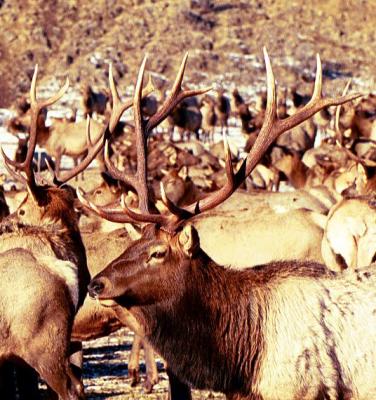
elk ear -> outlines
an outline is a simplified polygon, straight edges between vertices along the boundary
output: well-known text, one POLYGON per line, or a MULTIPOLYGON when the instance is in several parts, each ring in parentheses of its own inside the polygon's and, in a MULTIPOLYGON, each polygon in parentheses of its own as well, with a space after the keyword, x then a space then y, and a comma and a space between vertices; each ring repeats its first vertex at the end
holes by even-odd
POLYGON ((199 237, 197 232, 195 228, 191 225, 186 225, 183 229, 179 234, 178 239, 179 244, 183 252, 189 257, 190 257, 194 256, 197 252, 200 246, 199 237))

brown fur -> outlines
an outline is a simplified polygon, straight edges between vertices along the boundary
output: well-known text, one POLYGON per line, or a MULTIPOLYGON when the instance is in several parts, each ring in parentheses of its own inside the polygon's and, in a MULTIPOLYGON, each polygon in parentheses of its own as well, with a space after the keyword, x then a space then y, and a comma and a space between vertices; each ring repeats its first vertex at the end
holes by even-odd
MULTIPOLYGON (((73 207, 74 198, 73 193, 62 189, 43 187, 36 187, 33 194, 29 193, 16 211, 5 219, 0 226, 1 241, 0 268, 2 291, 3 295, 0 303, 2 319, 0 330, 3 340, 0 347, 0 361, 17 360, 25 362, 37 371, 53 390, 66 400, 83 398, 83 387, 73 372, 69 362, 71 329, 75 312, 85 298, 87 283, 90 277, 87 269, 85 252, 78 228, 78 220, 73 207), (14 306, 14 296, 17 296, 17 307, 14 306)), ((33 389, 27 388, 25 400, 33 389)))
POLYGON ((131 245, 126 252, 109 264, 106 269, 94 278, 89 286, 89 292, 103 300, 114 299, 118 305, 115 310, 127 307, 144 326, 144 334, 166 360, 172 372, 181 379, 197 388, 206 388, 224 392, 229 399, 273 399, 277 398, 292 399, 343 398, 359 392, 359 398, 372 398, 376 390, 374 382, 363 378, 363 374, 372 373, 376 357, 373 347, 376 328, 374 289, 376 276, 371 270, 356 270, 353 274, 343 275, 329 271, 325 266, 310 262, 277 262, 239 271, 218 266, 200 249, 196 231, 184 228, 182 232, 172 235, 149 225, 143 232, 143 238, 131 245), (359 326, 365 318, 354 312, 359 306, 367 319, 364 323, 369 331, 366 341, 358 341, 356 335, 365 331, 359 326), (356 371, 363 364, 362 375, 356 371), (365 354, 366 359, 360 358, 355 354, 365 354), (277 347, 285 339, 285 347, 277 347), (300 367, 302 355, 306 361, 300 367))

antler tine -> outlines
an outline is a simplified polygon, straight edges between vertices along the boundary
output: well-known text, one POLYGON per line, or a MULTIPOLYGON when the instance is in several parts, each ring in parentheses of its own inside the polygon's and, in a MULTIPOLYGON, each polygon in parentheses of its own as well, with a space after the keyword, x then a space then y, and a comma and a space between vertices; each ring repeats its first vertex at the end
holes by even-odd
MULTIPOLYGON (((340 105, 336 107, 335 118, 335 122, 334 126, 335 132, 337 136, 337 140, 342 144, 342 135, 340 131, 340 117, 341 105, 340 105)), ((342 96, 345 96, 347 93, 352 81, 353 80, 349 79, 342 93, 342 96)))
POLYGON ((112 222, 119 223, 130 223, 134 221, 131 218, 124 214, 123 210, 119 208, 115 209, 104 207, 97 206, 85 198, 85 194, 81 188, 77 188, 76 191, 77 197, 84 207, 92 211, 99 216, 108 220, 112 222))
POLYGON ((32 162, 37 140, 38 121, 39 115, 42 109, 58 101, 66 92, 69 86, 69 80, 67 78, 65 83, 55 95, 43 101, 37 101, 36 90, 38 71, 38 65, 36 65, 34 71, 31 83, 30 90, 31 112, 31 117, 28 148, 24 162, 18 163, 10 159, 3 153, 4 160, 8 170, 10 165, 17 169, 22 171, 26 174, 26 178, 21 179, 22 174, 12 174, 16 176, 31 187, 35 185, 35 179, 32 167, 32 162))
POLYGON ((131 210, 126 204, 124 195, 122 195, 121 198, 121 205, 122 209, 125 213, 132 221, 132 222, 149 223, 154 223, 159 224, 163 226, 167 226, 170 225, 172 221, 171 217, 159 214, 142 213, 138 213, 131 210))
POLYGON ((35 110, 40 110, 55 103, 56 102, 64 95, 69 87, 69 78, 67 77, 65 82, 64 84, 55 95, 43 101, 39 102, 37 101, 36 94, 36 87, 38 72, 38 64, 36 64, 35 67, 32 79, 30 90, 30 94, 31 106, 35 108, 35 110))
POLYGON ((321 60, 319 54, 316 54, 316 64, 317 64, 316 68, 316 72, 314 88, 313 94, 310 101, 313 101, 317 99, 321 99, 322 97, 322 67, 321 60))
POLYGON ((139 71, 135 88, 133 103, 134 105, 134 118, 136 139, 137 159, 137 170, 136 174, 137 178, 135 188, 139 198, 139 207, 141 211, 149 213, 150 208, 147 183, 147 164, 146 147, 147 139, 145 134, 144 123, 141 110, 141 99, 142 95, 141 93, 145 68, 147 59, 147 55, 145 55, 139 71))
MULTIPOLYGON (((104 146, 104 142, 108 132, 108 124, 102 130, 96 143, 92 146, 88 146, 88 152, 84 159, 76 166, 70 170, 63 173, 57 178, 61 183, 65 183, 77 175, 85 169, 94 159, 99 153, 104 146)), ((90 117, 87 117, 86 131, 88 139, 90 136, 90 117)), ((86 140, 89 141, 89 139, 86 140)))
MULTIPOLYGON (((121 103, 117 88, 114 80, 112 68, 112 64, 110 64, 109 73, 109 81, 110 87, 113 103, 113 109, 110 120, 109 124, 109 128, 110 132, 113 132, 117 124, 120 119, 122 114, 133 105, 133 99, 125 101, 124 103, 121 103)), ((146 97, 154 91, 154 86, 152 82, 151 76, 149 74, 149 79, 147 84, 142 91, 142 97, 146 97)))
POLYGON ((26 185, 27 185, 27 179, 23 176, 11 168, 10 168, 9 164, 11 164, 12 160, 9 159, 5 153, 1 145, 0 148, 4 161, 4 165, 8 172, 11 176, 18 181, 20 181, 26 185))
POLYGON ((135 189, 137 185, 136 179, 135 177, 131 175, 125 174, 125 172, 120 170, 115 166, 110 158, 109 153, 109 142, 107 139, 105 143, 104 156, 105 164, 111 176, 115 179, 123 182, 135 189))
POLYGON ((319 57, 317 57, 317 71, 313 95, 309 103, 294 115, 282 120, 278 119, 277 114, 275 81, 269 57, 266 48, 264 48, 264 55, 267 79, 267 104, 264 123, 252 148, 239 169, 234 175, 232 180, 228 179, 226 183, 222 188, 196 203, 183 208, 187 211, 194 214, 208 210, 218 205, 230 196, 241 184, 257 164, 265 152, 271 144, 278 136, 306 120, 322 109, 328 106, 343 104, 362 95, 359 94, 346 95, 338 98, 322 98, 321 93, 322 81, 321 62, 319 57))
POLYGON ((192 216, 195 215, 188 211, 175 205, 167 196, 164 187, 163 182, 160 182, 160 191, 162 200, 164 204, 170 212, 174 215, 178 217, 178 219, 187 219, 192 216))
POLYGON ((203 94, 213 89, 210 87, 202 89, 192 90, 182 90, 181 85, 183 79, 186 63, 187 63, 188 53, 186 53, 182 61, 171 92, 159 110, 151 117, 147 123, 145 130, 147 134, 152 131, 155 127, 167 117, 176 106, 180 102, 185 98, 203 94))

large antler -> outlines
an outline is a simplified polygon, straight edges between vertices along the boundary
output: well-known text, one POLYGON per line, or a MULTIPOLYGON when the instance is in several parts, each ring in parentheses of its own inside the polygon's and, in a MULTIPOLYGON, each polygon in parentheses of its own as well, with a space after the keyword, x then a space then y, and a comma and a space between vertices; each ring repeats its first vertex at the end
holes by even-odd
MULTIPOLYGON (((325 107, 342 104, 357 98, 360 94, 345 95, 338 98, 322 98, 322 71, 320 58, 317 54, 317 69, 314 89, 312 97, 308 104, 293 115, 285 119, 278 119, 275 81, 269 57, 264 47, 264 55, 267 78, 267 104, 263 126, 253 146, 248 155, 237 172, 234 172, 231 162, 231 157, 226 138, 224 137, 226 160, 226 168, 227 182, 222 188, 214 192, 203 199, 186 207, 181 208, 172 203, 167 197, 162 187, 161 193, 165 204, 171 213, 170 216, 150 214, 144 206, 139 207, 142 213, 137 213, 129 209, 122 197, 122 207, 125 213, 124 221, 130 221, 159 223, 170 229, 174 229, 182 221, 192 216, 215 207, 227 199, 241 184, 252 171, 274 140, 283 133, 291 129, 306 120, 325 107)), ((145 125, 141 116, 140 105, 137 99, 140 84, 143 75, 144 61, 140 71, 134 99, 136 129, 136 133, 142 146, 137 147, 138 155, 142 154, 142 160, 144 167, 141 180, 136 183, 134 181, 139 174, 139 169, 135 177, 127 178, 126 182, 135 188, 139 194, 146 197, 140 200, 141 205, 147 200, 146 169, 145 144, 149 129, 155 127, 182 98, 186 97, 180 88, 182 75, 185 67, 186 58, 185 56, 172 93, 167 101, 156 115, 151 118, 145 125), (144 189, 142 192, 136 189, 141 185, 144 189)), ((108 169, 117 179, 121 179, 121 172, 112 167, 108 169)), ((111 220, 111 214, 105 215, 102 209, 101 215, 111 220)), ((121 222, 119 211, 116 211, 117 222, 121 222)))
POLYGON ((37 142, 38 120, 41 110, 51 105, 58 101, 66 92, 69 86, 69 82, 68 77, 62 88, 53 96, 43 101, 37 101, 36 92, 36 85, 38 73, 38 65, 36 65, 32 79, 30 91, 30 97, 31 105, 30 110, 31 114, 31 118, 28 147, 26 156, 24 161, 20 163, 14 161, 8 158, 1 147, 1 150, 7 170, 17 179, 20 180, 31 189, 35 188, 36 184, 32 166, 34 152, 37 142), (26 177, 24 177, 21 173, 17 173, 16 170, 25 173, 26 177))
MULTIPOLYGON (((108 143, 106 143, 105 152, 105 162, 109 172, 114 178, 124 182, 131 187, 137 192, 139 200, 139 208, 145 217, 141 216, 138 218, 145 218, 149 221, 165 224, 171 219, 167 217, 157 214, 151 214, 151 209, 154 208, 149 199, 149 192, 147 182, 147 158, 146 154, 147 140, 151 131, 162 121, 169 115, 179 102, 188 97, 202 94, 211 89, 209 88, 194 90, 182 90, 181 86, 187 61, 188 54, 185 54, 171 92, 161 107, 149 120, 145 121, 142 116, 141 107, 141 92, 147 56, 143 60, 138 74, 133 101, 134 107, 134 115, 137 155, 137 169, 135 175, 129 175, 115 167, 111 161, 108 152, 108 143)), ((98 207, 88 202, 84 197, 82 190, 78 190, 77 194, 82 203, 94 211, 101 216, 115 222, 132 222, 139 215, 127 209, 125 213, 120 210, 107 209, 104 207, 98 207)), ((121 204, 125 205, 124 198, 121 204)))
POLYGON ((320 57, 317 54, 317 69, 313 94, 310 101, 301 109, 294 114, 284 119, 277 118, 277 105, 275 81, 269 57, 265 48, 263 48, 267 79, 267 103, 264 122, 255 142, 246 158, 242 163, 238 171, 234 173, 231 162, 227 141, 225 139, 226 168, 227 182, 222 188, 206 197, 198 202, 184 208, 180 208, 176 207, 172 208, 166 203, 171 212, 180 217, 187 214, 194 215, 215 207, 227 199, 242 183, 252 171, 272 143, 283 133, 295 127, 312 116, 320 110, 329 106, 339 105, 361 96, 360 94, 344 95, 338 98, 322 98, 322 70, 320 57))

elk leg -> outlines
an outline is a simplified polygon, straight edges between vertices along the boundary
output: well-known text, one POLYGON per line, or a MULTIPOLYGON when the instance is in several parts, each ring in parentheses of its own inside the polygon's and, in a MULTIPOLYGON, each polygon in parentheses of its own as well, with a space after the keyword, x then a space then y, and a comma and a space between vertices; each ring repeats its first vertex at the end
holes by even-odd
POLYGON ((134 337, 129 361, 128 366, 128 376, 132 379, 131 386, 135 386, 136 385, 140 382, 139 369, 139 358, 141 347, 141 337, 135 333, 134 337))
MULTIPOLYGON (((61 365, 55 365, 55 359, 52 360, 52 365, 46 368, 46 363, 43 363, 43 371, 39 371, 42 378, 46 383, 54 392, 58 394, 60 400, 85 400, 83 383, 75 376, 70 366, 69 358, 61 365)), ((44 361, 48 362, 47 360, 44 361)))
POLYGON ((149 343, 144 340, 142 340, 142 344, 144 349, 144 355, 146 367, 146 372, 147 378, 144 384, 145 392, 147 393, 151 393, 154 385, 159 382, 158 381, 158 372, 155 357, 154 351, 152 347, 149 343))
POLYGON ((167 367, 166 371, 169 378, 169 389, 168 400, 192 400, 191 391, 190 387, 186 384, 180 381, 174 373, 167 367))
POLYGON ((70 359, 71 367, 73 368, 76 377, 82 378, 83 360, 83 355, 82 342, 78 342, 74 341, 76 342, 71 342, 71 346, 70 350, 71 352, 70 359))
MULTIPOLYGON (((66 359, 62 354, 62 347, 56 348, 56 352, 52 351, 46 352, 40 352, 36 358, 32 357, 32 353, 27 354, 25 361, 36 370, 48 386, 59 396, 59 400, 85 400, 83 383, 74 373, 71 367, 69 357, 69 351, 66 352, 67 356, 66 359), (31 357, 28 361, 29 356, 31 357)), ((68 347, 69 343, 67 343, 67 351, 68 347)))

